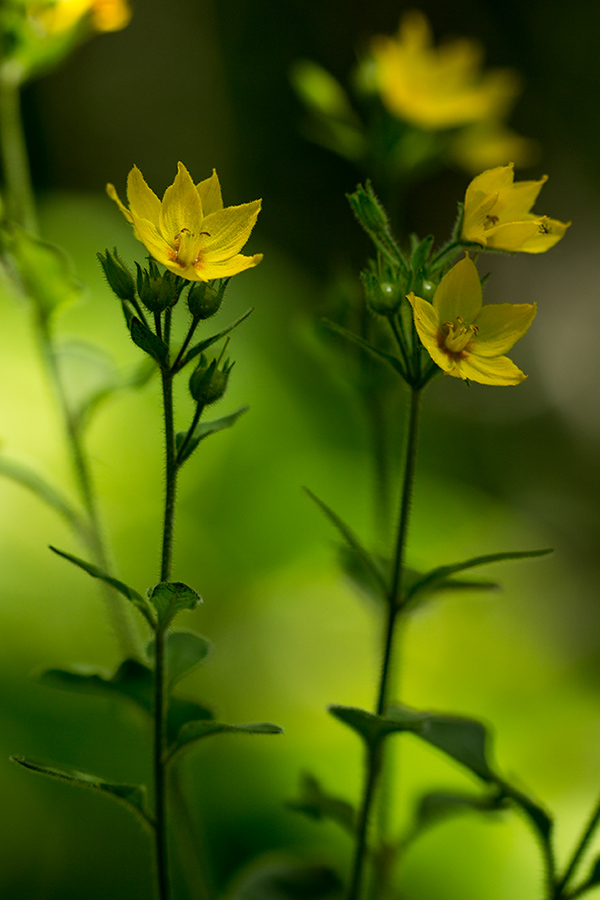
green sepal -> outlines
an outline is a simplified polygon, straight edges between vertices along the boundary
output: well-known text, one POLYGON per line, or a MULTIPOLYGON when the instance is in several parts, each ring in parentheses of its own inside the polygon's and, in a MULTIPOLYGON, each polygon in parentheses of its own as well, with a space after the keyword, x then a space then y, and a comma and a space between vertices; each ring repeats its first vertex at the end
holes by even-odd
POLYGON ((275 858, 271 854, 267 860, 252 863, 236 880, 235 886, 227 896, 227 900, 343 900, 343 884, 336 872, 327 866, 290 861, 289 857, 275 858))
POLYGON ((269 723, 253 723, 237 725, 232 725, 210 720, 200 720, 198 721, 189 721, 183 725, 176 738, 169 750, 169 758, 172 758, 175 754, 199 740, 214 735, 226 733, 271 734, 278 734, 283 733, 283 729, 279 726, 269 723))
POLYGON ((309 774, 304 774, 301 779, 300 790, 300 797, 296 800, 288 801, 286 805, 293 810, 319 821, 328 819, 333 821, 351 835, 355 835, 356 819, 356 810, 350 803, 343 799, 330 795, 323 791, 319 782, 315 777, 309 774))
POLYGON ((232 324, 218 333, 200 342, 188 350, 182 358, 174 371, 180 371, 189 362, 198 355, 203 352, 215 343, 227 335, 239 325, 253 312, 253 308, 250 308, 232 324))
POLYGON ((190 587, 180 582, 161 582, 148 590, 148 599, 157 611, 159 624, 164 628, 181 611, 194 609, 203 599, 190 587))
POLYGON ((153 699, 153 673, 151 669, 135 659, 126 659, 112 676, 97 672, 90 672, 83 668, 74 668, 69 670, 53 669, 43 672, 39 677, 39 682, 45 685, 64 690, 86 694, 114 698, 123 698, 132 702, 148 715, 152 715, 153 699))
MULTIPOLYGON (((192 454, 198 446, 200 442, 210 435, 233 426, 239 417, 250 408, 246 405, 233 413, 219 419, 206 422, 199 422, 195 429, 182 454, 177 453, 177 462, 179 466, 184 463, 192 454)), ((176 434, 176 449, 178 452, 188 432, 180 432, 176 434)))
POLYGON ((58 555, 66 559, 85 571, 90 575, 103 581, 110 585, 130 601, 142 614, 153 629, 155 626, 155 621, 150 607, 145 599, 134 589, 119 580, 114 578, 96 566, 81 559, 75 556, 60 550, 50 545, 49 549, 58 555))
MULTIPOLYGON (((179 680, 199 666, 206 659, 210 652, 211 644, 207 639, 189 631, 176 631, 167 633, 165 650, 167 678, 169 688, 173 687, 179 680)), ((148 654, 151 659, 154 655, 154 639, 148 646, 148 654)))
POLYGON ((46 479, 33 469, 18 461, 0 455, 0 475, 8 478, 31 491, 48 506, 61 515, 74 529, 79 535, 87 532, 87 524, 81 516, 59 490, 45 480, 46 479))
POLYGON ((434 235, 429 235, 418 243, 412 253, 411 266, 414 273, 417 274, 425 270, 427 261, 430 255, 434 241, 434 235))
POLYGON ((322 321, 328 328, 361 347, 372 356, 387 363, 398 373, 404 378, 405 374, 404 369, 400 360, 394 356, 372 345, 362 338, 340 325, 324 317, 322 321))
POLYGON ((169 350, 167 345, 164 341, 151 331, 151 329, 138 318, 133 316, 130 323, 130 332, 133 342, 150 356, 163 368, 167 365, 169 350))
POLYGON ((59 308, 80 299, 82 292, 82 284, 74 277, 70 260, 61 248, 46 241, 40 240, 18 227, 8 238, 8 245, 16 263, 19 275, 24 288, 30 298, 35 305, 41 318, 46 320, 59 308))
POLYGON ((141 785, 120 784, 109 782, 86 773, 70 770, 58 769, 36 761, 30 760, 20 756, 11 756, 10 759, 27 769, 54 779, 64 781, 85 788, 108 795, 124 804, 141 818, 146 826, 153 828, 153 820, 148 810, 145 787, 141 785))
POLYGON ((377 586, 383 599, 387 596, 387 588, 384 575, 379 567, 371 555, 360 543, 352 531, 334 511, 321 500, 308 488, 304 487, 305 491, 308 495, 319 507, 329 520, 339 532, 372 578, 373 584, 377 586))
POLYGON ((538 550, 494 553, 476 557, 459 563, 437 567, 424 575, 412 585, 405 595, 405 602, 407 603, 424 590, 431 590, 432 586, 444 581, 454 574, 479 566, 497 562, 540 557, 553 552, 551 548, 538 550))

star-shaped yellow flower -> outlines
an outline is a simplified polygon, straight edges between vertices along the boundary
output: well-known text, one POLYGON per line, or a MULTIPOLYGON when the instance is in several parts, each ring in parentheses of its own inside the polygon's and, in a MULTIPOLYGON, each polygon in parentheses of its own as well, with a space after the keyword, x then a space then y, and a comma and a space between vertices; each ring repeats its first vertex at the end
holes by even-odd
POLYGON ((55 2, 38 2, 34 0, 27 5, 28 16, 37 25, 37 29, 43 28, 48 35, 56 35, 75 27, 88 13, 91 17, 93 26, 97 31, 104 32, 120 30, 128 24, 131 18, 131 11, 126 0, 55 0, 55 2))
POLYGON ((143 243, 154 258, 172 272, 190 281, 204 281, 231 276, 257 265, 262 260, 262 253, 247 257, 239 253, 249 237, 261 207, 260 200, 236 206, 223 208, 219 179, 214 169, 212 176, 196 185, 185 167, 180 161, 174 183, 168 187, 161 201, 146 183, 139 169, 135 165, 129 174, 127 184, 128 209, 121 202, 112 183, 107 186, 107 191, 133 226, 136 237, 143 243))
POLYGON ((489 248, 517 252, 540 253, 549 249, 561 239, 570 224, 529 212, 548 176, 544 176, 538 181, 525 181, 514 183, 513 163, 484 171, 472 180, 466 191, 461 239, 468 242, 474 242, 489 248))
POLYGON ((421 12, 414 10, 403 15, 397 37, 380 36, 374 39, 372 46, 376 82, 383 101, 392 114, 424 129, 446 129, 501 117, 513 101, 518 90, 517 77, 509 70, 491 70, 485 74, 481 72, 481 49, 476 42, 464 39, 448 41, 438 47, 434 46, 429 22, 421 12))
POLYGON ((431 303, 411 293, 408 298, 413 310, 415 325, 420 339, 434 361, 446 374, 491 385, 515 385, 528 377, 504 354, 526 333, 536 314, 536 304, 517 304, 505 303, 482 306, 482 289, 476 266, 467 255, 442 278, 431 303))

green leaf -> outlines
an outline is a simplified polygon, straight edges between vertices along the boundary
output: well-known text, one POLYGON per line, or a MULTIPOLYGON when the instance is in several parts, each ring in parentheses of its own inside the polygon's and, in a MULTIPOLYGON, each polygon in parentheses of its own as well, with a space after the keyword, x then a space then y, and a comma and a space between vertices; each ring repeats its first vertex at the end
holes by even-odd
POLYGON ((167 719, 167 741, 170 746, 175 743, 181 730, 187 723, 201 721, 208 721, 213 719, 213 712, 195 701, 172 695, 169 699, 167 719))
MULTIPOLYGON (((184 676, 192 671, 205 660, 211 649, 211 644, 207 639, 188 631, 168 632, 166 639, 166 661, 168 682, 171 687, 184 676)), ((154 641, 152 641, 148 648, 151 655, 154 655, 154 641)))
POLYGON ((526 795, 499 779, 497 783, 503 790, 503 794, 521 808, 535 829, 539 834, 545 844, 549 844, 551 835, 553 828, 553 822, 551 818, 545 810, 526 795))
MULTIPOLYGON (((424 716, 416 733, 427 742, 440 749, 473 772, 485 781, 495 781, 496 777, 488 765, 487 756, 488 733, 484 725, 478 721, 461 717, 430 714, 424 716)), ((393 718, 397 708, 391 708, 388 714, 393 718)), ((399 711, 401 718, 404 714, 402 707, 399 711)))
POLYGON ((218 333, 200 342, 190 349, 184 356, 178 365, 176 371, 180 371, 189 362, 194 358, 231 332, 247 318, 253 312, 253 308, 250 308, 239 318, 232 324, 218 333))
POLYGON ((252 864, 237 882, 233 891, 228 896, 229 900, 340 900, 343 896, 343 886, 338 874, 328 867, 323 865, 290 862, 289 858, 275 859, 270 858, 265 862, 252 864))
POLYGON ((148 598, 157 611, 159 622, 163 625, 168 624, 179 611, 186 610, 192 610, 202 601, 201 597, 190 587, 180 582, 162 582, 148 590, 148 598))
POLYGON ((459 572, 472 568, 496 562, 540 557, 551 553, 553 549, 544 549, 540 550, 507 552, 489 554, 472 558, 463 562, 439 567, 432 570, 415 583, 406 595, 406 602, 425 589, 429 589, 437 582, 442 581, 459 572))
POLYGON ((134 659, 127 659, 118 668, 112 677, 102 673, 90 672, 83 668, 66 670, 54 669, 43 672, 38 680, 43 684, 65 690, 95 695, 124 698, 134 703, 148 715, 152 715, 153 701, 153 673, 151 669, 134 659))
POLYGON ((480 796, 470 794, 440 791, 435 791, 424 795, 419 802, 416 813, 415 835, 420 831, 445 819, 471 811, 484 812, 495 812, 506 807, 506 800, 497 794, 480 796))
POLYGON ((238 725, 230 725, 210 720, 188 721, 181 729, 169 753, 170 757, 184 748, 201 739, 218 734, 229 733, 268 734, 282 734, 284 729, 271 723, 253 723, 238 725))
POLYGON ((335 822, 351 835, 355 835, 356 812, 353 806, 344 799, 332 796, 323 791, 318 780, 311 775, 305 774, 301 778, 300 796, 298 800, 288 801, 287 806, 316 820, 330 819, 335 822))
POLYGON ((344 327, 328 319, 324 318, 323 323, 330 329, 361 347, 371 355, 378 359, 386 362, 397 372, 404 378, 404 371, 401 362, 395 357, 379 349, 353 333, 344 327))
POLYGON ((28 466, 15 460, 0 455, 0 474, 10 479, 31 491, 46 504, 57 512, 80 534, 86 533, 87 527, 85 522, 62 493, 46 481, 44 477, 28 466))
POLYGON ((135 344, 148 354, 162 367, 167 365, 169 350, 167 345, 163 340, 153 333, 149 327, 138 319, 134 315, 131 319, 130 328, 131 337, 135 344))
POLYGON ((21 229, 16 229, 9 237, 9 245, 24 288, 43 319, 47 319, 59 308, 80 299, 82 293, 82 285, 74 276, 70 260, 60 247, 35 237, 21 229))
POLYGON ((27 769, 46 776, 98 792, 106 794, 123 803, 141 817, 147 826, 153 827, 152 817, 148 811, 145 786, 139 785, 120 784, 109 782, 91 775, 73 770, 58 769, 39 762, 30 760, 20 756, 12 756, 10 759, 27 769))
MULTIPOLYGON (((192 436, 188 442, 183 454, 178 453, 177 460, 179 466, 188 459, 196 449, 200 442, 210 435, 233 426, 239 417, 249 409, 249 406, 244 406, 233 413, 219 419, 207 422, 200 422, 196 427, 192 436)), ((179 432, 176 436, 176 448, 178 452, 186 436, 187 432, 179 432)))
POLYGON ((85 571, 90 575, 107 583, 129 600, 142 614, 154 629, 154 619, 147 602, 139 593, 124 583, 112 577, 94 565, 87 562, 73 555, 69 554, 50 545, 51 550, 58 555, 66 559, 85 571))
POLYGON ((360 543, 351 530, 335 512, 331 509, 322 501, 308 488, 304 486, 304 489, 308 495, 320 508, 329 520, 337 529, 347 542, 372 577, 374 583, 378 585, 382 597, 387 597, 387 588, 384 575, 369 553, 360 543))
POLYGON ((371 750, 374 750, 390 733, 416 730, 417 724, 424 714, 414 713, 415 721, 407 714, 405 721, 396 720, 375 714, 359 708, 337 705, 331 705, 327 708, 333 716, 357 732, 371 750))
POLYGON ((585 887, 588 889, 597 885, 600 884, 600 856, 594 862, 591 869, 589 876, 585 879, 585 887))
POLYGON ((430 255, 434 240, 434 235, 429 235, 419 243, 414 250, 412 256, 411 265, 413 272, 418 273, 423 270, 430 255))

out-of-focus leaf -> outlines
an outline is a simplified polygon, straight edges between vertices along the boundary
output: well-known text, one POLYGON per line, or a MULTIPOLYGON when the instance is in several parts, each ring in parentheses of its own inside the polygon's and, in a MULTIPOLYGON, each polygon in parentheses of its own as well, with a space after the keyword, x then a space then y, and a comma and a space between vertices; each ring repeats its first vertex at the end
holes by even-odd
POLYGON ((312 818, 318 820, 329 819, 335 822, 351 835, 355 833, 356 812, 353 806, 345 800, 328 794, 323 791, 318 780, 311 775, 305 773, 301 780, 299 800, 288 801, 287 806, 312 818))
POLYGON ((167 741, 170 747, 176 742, 179 734, 184 726, 188 723, 195 723, 199 721, 208 721, 213 719, 213 715, 212 711, 195 701, 173 695, 169 699, 168 703, 167 726, 167 741))
POLYGON ((292 862, 288 859, 271 859, 252 864, 237 880, 232 890, 227 895, 227 900, 341 900, 343 893, 342 883, 337 874, 328 867, 320 865, 310 865, 292 862))
POLYGON ((17 267, 22 284, 27 294, 35 305, 42 319, 47 319, 58 309, 79 299, 82 294, 82 285, 73 274, 71 262, 60 247, 35 237, 18 227, 8 237, 8 244, 17 267))
POLYGON ((339 82, 325 69, 313 61, 307 60, 297 60, 291 70, 291 78, 292 84, 300 98, 311 111, 330 117, 355 123, 359 121, 351 105, 347 94, 339 82))
MULTIPOLYGON (((210 435, 233 426, 239 417, 249 409, 249 406, 244 406, 233 413, 216 420, 205 422, 199 422, 185 448, 183 454, 178 454, 177 461, 179 465, 186 461, 192 454, 198 446, 200 442, 210 435)), ((186 436, 186 432, 179 432, 176 436, 176 448, 178 452, 186 436)))
POLYGON ((87 526, 84 520, 60 491, 46 481, 46 479, 33 469, 18 461, 0 455, 0 474, 16 482, 34 493, 45 503, 57 512, 79 533, 86 533, 87 526))
MULTIPOLYGON (((188 631, 168 632, 166 639, 166 661, 168 682, 171 687, 184 676, 192 671, 205 660, 211 649, 211 644, 207 639, 188 631)), ((149 655, 154 656, 154 640, 148 647, 149 655)))
POLYGON ((185 610, 192 610, 202 601, 201 597, 190 587, 181 582, 162 582, 148 590, 148 598, 157 611, 159 620, 162 625, 166 626, 178 612, 185 610))
POLYGON ((170 749, 170 757, 199 740, 214 735, 226 733, 267 734, 282 734, 284 729, 271 723, 251 723, 239 725, 230 725, 212 720, 188 721, 181 729, 176 740, 170 749))
POLYGON ((142 614, 154 629, 154 619, 147 602, 139 593, 124 583, 112 577, 94 565, 87 562, 73 555, 69 554, 50 545, 51 550, 58 555, 66 559, 92 576, 106 582, 114 588, 131 602, 142 614))
POLYGON ((384 351, 372 345, 357 335, 337 323, 327 319, 323 319, 323 323, 331 330, 339 334, 348 340, 364 349, 370 355, 389 364, 394 370, 404 377, 404 372, 401 361, 384 351))
POLYGON ((145 825, 152 827, 153 823, 147 808, 146 791, 144 786, 112 783, 88 774, 72 770, 57 769, 46 764, 24 758, 20 756, 12 756, 11 760, 31 771, 59 780, 108 795, 124 804, 144 821, 145 825))
POLYGON ((497 562, 539 557, 551 553, 552 549, 543 549, 541 550, 506 552, 489 554, 473 558, 459 563, 438 567, 426 574, 412 586, 406 597, 407 602, 425 589, 430 590, 432 586, 439 582, 444 581, 459 572, 479 566, 497 562))
POLYGON ((149 715, 152 715, 153 697, 153 671, 135 659, 127 659, 118 668, 112 677, 98 672, 90 672, 82 668, 75 668, 68 670, 53 669, 43 672, 39 678, 40 682, 46 685, 65 690, 88 694, 112 697, 120 697, 131 701, 149 715))
POLYGON ((487 812, 496 812, 506 807, 506 801, 497 795, 489 796, 490 795, 479 796, 454 792, 436 791, 424 795, 419 802, 416 813, 416 831, 431 826, 444 819, 470 811, 487 812))

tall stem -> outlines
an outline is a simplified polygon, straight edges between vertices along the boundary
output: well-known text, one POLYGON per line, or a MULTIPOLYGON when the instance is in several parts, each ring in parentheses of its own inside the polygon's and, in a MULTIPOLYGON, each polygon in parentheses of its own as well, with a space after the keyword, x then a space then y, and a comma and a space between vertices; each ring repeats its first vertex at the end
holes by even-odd
POLYGON ((0 73, 0 149, 9 217, 32 234, 37 234, 38 228, 30 170, 21 115, 19 82, 5 64, 0 73))
POLYGON ((564 891, 568 883, 575 872, 583 854, 600 822, 600 801, 599 799, 587 826, 573 854, 564 874, 555 887, 555 892, 553 896, 553 900, 560 900, 564 895, 564 891))
MULTIPOLYGON (((400 601, 404 568, 404 557, 409 521, 416 460, 421 389, 412 387, 407 441, 398 526, 392 568, 392 574, 388 596, 388 608, 384 633, 381 671, 375 708, 377 715, 383 715, 387 706, 394 647, 394 640, 398 615, 401 609, 400 601)), ((384 760, 384 745, 380 744, 376 750, 368 750, 366 760, 366 773, 362 800, 357 823, 357 837, 348 896, 348 900, 356 900, 360 897, 364 867, 367 850, 367 840, 370 817, 379 777, 384 760)))

